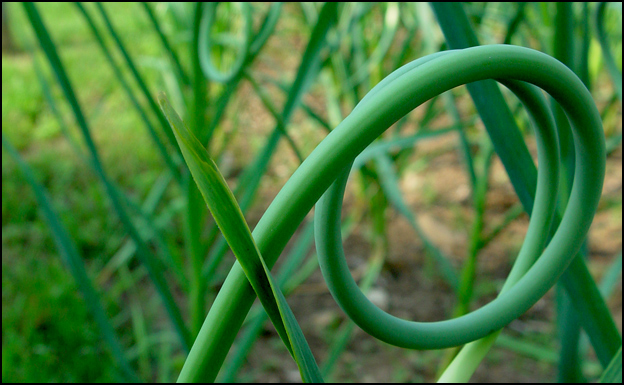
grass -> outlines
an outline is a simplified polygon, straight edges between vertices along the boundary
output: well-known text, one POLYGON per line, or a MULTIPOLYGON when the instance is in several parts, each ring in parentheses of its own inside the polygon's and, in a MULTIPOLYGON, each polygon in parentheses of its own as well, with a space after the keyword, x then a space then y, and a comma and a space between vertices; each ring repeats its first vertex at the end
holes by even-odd
MULTIPOLYGON (((99 332, 94 322, 89 316, 70 274, 50 252, 53 248, 49 233, 38 219, 34 197, 18 176, 15 164, 3 149, 3 280, 6 284, 3 288, 4 335, 7 342, 3 347, 3 362, 8 370, 3 373, 3 381, 115 381, 119 379, 107 348, 99 342, 99 332), (16 321, 26 315, 33 323, 20 326, 16 321), (69 350, 75 352, 70 359, 62 358, 69 350)), ((65 140, 48 108, 41 109, 45 100, 40 87, 22 81, 36 79, 33 64, 23 53, 9 58, 3 55, 3 105, 3 127, 12 127, 5 133, 22 151, 28 149, 28 159, 52 196, 64 198, 55 202, 55 208, 61 212, 63 222, 78 244, 82 255, 91 256, 93 273, 107 261, 93 256, 113 254, 123 240, 123 232, 119 231, 118 222, 107 214, 111 211, 100 189, 93 185, 95 181, 87 166, 79 164, 77 157, 65 140), (28 100, 39 105, 30 107, 28 100)), ((70 30, 59 30, 59 38, 68 49, 63 51, 78 81, 90 88, 96 128, 111 118, 105 118, 123 105, 121 89, 111 89, 109 69, 98 66, 97 47, 76 39, 88 32, 76 17, 67 17, 71 8, 56 4, 50 7, 51 16, 68 21, 61 23, 70 30), (96 70, 89 73, 78 70, 86 65, 96 70)), ((151 150, 139 151, 128 143, 147 140, 134 128, 139 121, 131 114, 126 114, 106 131, 96 135, 99 146, 106 148, 104 162, 112 165, 131 151, 137 155, 124 167, 113 167, 113 177, 132 189, 138 197, 143 195, 161 166, 151 150)), ((24 16, 16 8, 11 10, 16 22, 24 16)), ((107 301, 110 312, 116 308, 110 297, 107 301)), ((65 109, 64 116, 68 122, 70 118, 65 109)), ((140 33, 141 28, 137 25, 135 32, 140 33)))
MULTIPOLYGON (((341 6, 336 26, 314 6, 284 5, 276 28, 265 47, 256 36, 241 63, 245 73, 234 71, 229 79, 205 72, 205 53, 192 47, 201 40, 201 17, 210 8, 137 4, 86 6, 122 71, 115 74, 93 41, 91 31, 74 7, 66 4, 40 5, 46 29, 39 28, 36 39, 20 7, 9 7, 21 48, 29 50, 50 31, 53 42, 44 54, 3 56, 3 132, 35 173, 29 184, 41 184, 52 198, 47 204, 41 194, 33 196, 3 144, 3 320, 3 379, 56 378, 60 381, 134 378, 136 374, 144 380, 172 381, 181 373, 197 373, 188 379, 214 378, 227 351, 210 333, 231 344, 246 313, 239 312, 235 321, 217 309, 243 304, 234 299, 247 278, 242 272, 223 281, 233 260, 199 193, 210 194, 211 181, 197 191, 194 180, 202 180, 202 170, 188 173, 177 144, 191 166, 186 147, 192 140, 177 142, 155 103, 155 89, 165 90, 193 135, 201 140, 194 153, 201 158, 203 146, 226 174, 220 185, 229 185, 244 216, 229 230, 236 231, 248 220, 251 228, 278 188, 305 157, 322 163, 336 155, 312 156, 339 134, 312 151, 330 128, 342 133, 373 97, 372 86, 406 61, 439 50, 443 35, 406 9, 394 20, 395 4, 358 9, 355 5, 341 6), (72 355, 83 360, 56 373, 54 363, 63 352, 56 337, 72 346, 97 346, 72 355), (385 21, 379 42, 373 30, 346 22, 362 10, 365 20, 385 21), (81 308, 77 289, 89 298, 87 281, 91 281, 104 310, 101 317, 93 299, 81 308), (203 327, 189 357, 203 356, 211 365, 185 358, 186 333, 194 335, 203 327), (66 260, 71 276, 55 256, 53 243, 68 234, 60 255, 81 255, 66 260), (111 39, 111 30, 102 22, 103 10, 109 15, 119 40, 111 39), (92 367, 93 352, 105 352, 103 367, 92 367), (60 307, 42 317, 37 311, 47 302, 60 307), (24 80, 40 68, 39 88, 24 80), (23 311, 32 314, 33 323, 16 324, 23 311), (56 323, 63 314, 75 314, 68 323, 56 323), (419 37, 409 44, 415 30, 427 37, 427 44, 419 37), (130 82, 125 92, 117 81, 122 77, 130 82), (40 218, 52 223, 53 239, 40 218), (134 108, 128 102, 127 92, 137 96, 134 108), (52 263, 40 270, 42 254, 52 263), (34 373, 32 363, 50 369, 34 373), (86 274, 77 272, 76 263, 86 266, 86 274), (44 218, 38 215, 37 204, 46 209, 44 218), (67 73, 70 81, 55 82, 67 73), (148 87, 137 87, 138 76, 148 87)), ((369 287, 376 277, 407 274, 388 259, 392 249, 390 211, 400 213, 425 246, 430 281, 459 295, 454 312, 464 313, 501 284, 494 281, 475 285, 474 281, 490 241, 496 244, 520 212, 513 206, 506 214, 511 219, 491 221, 484 189, 493 173, 486 138, 466 93, 454 91, 443 103, 431 102, 390 129, 359 164, 348 194, 357 202, 351 206, 369 248, 362 287, 369 287), (473 198, 451 208, 455 231, 465 232, 471 243, 465 250, 440 253, 446 246, 429 241, 427 231, 419 230, 420 215, 399 185, 400 176, 430 167, 430 158, 456 153, 473 198), (436 140, 424 138, 430 134, 453 137, 453 144, 422 158, 420 152, 436 140), (461 285, 455 283, 452 271, 462 270, 461 285), (471 263, 460 259, 466 252, 471 263)), ((288 282, 256 263, 247 268, 247 276, 265 275, 268 279, 255 288, 267 304, 278 299, 271 317, 285 342, 280 351, 290 351, 306 377, 315 355, 324 374, 351 361, 355 370, 345 378, 357 378, 367 359, 348 361, 353 329, 345 326, 330 348, 333 359, 325 363, 324 347, 312 342, 306 359, 304 339, 292 340, 298 326, 281 295, 305 286, 305 277, 315 276, 315 258, 302 262, 310 240, 302 235, 280 260, 294 278, 288 282)), ((551 52, 545 36, 556 26, 542 6, 520 8, 466 6, 482 41, 497 42, 508 28, 508 40, 551 52), (537 21, 541 28, 526 27, 537 21)), ((292 205, 280 196, 302 199, 288 213, 271 207, 252 233, 260 251, 257 259, 271 266, 315 199, 300 192, 292 180, 271 206, 292 205)), ((532 207, 531 179, 516 162, 527 162, 531 155, 511 156, 521 143, 496 127, 501 115, 487 118, 479 100, 492 107, 486 88, 469 90, 525 208, 532 207)), ((610 86, 614 65, 601 66, 592 60, 588 76, 605 120, 609 151, 617 151, 622 109, 610 86)), ((615 351, 598 341, 618 341, 604 336, 613 326, 590 327, 602 309, 584 310, 582 320, 604 368, 615 351)), ((459 44, 444 24, 461 25, 461 9, 434 8, 449 44, 459 44)), ((419 373, 431 379, 451 360, 451 353, 424 352, 434 364, 420 366, 419 373)), ((423 190, 427 210, 449 211, 438 206, 448 191, 436 191, 432 186, 423 190)), ((518 114, 517 100, 502 94, 512 108, 505 116, 518 124, 528 138, 526 115, 518 114)), ((254 344, 262 343, 259 326, 248 327, 248 343, 237 339, 241 358, 254 344)), ((238 259, 245 256, 224 225, 219 206, 209 205, 238 259)), ((254 29, 270 26, 269 8, 253 5, 254 29)), ((239 359, 226 361, 222 369, 231 379, 245 375, 239 359)), ((570 289, 585 274, 584 263, 576 263, 564 280, 570 289)), ((399 362, 386 378, 414 379, 399 362)), ((308 314, 288 300, 309 342, 310 334, 299 314, 308 314)), ((323 172, 322 182, 328 184, 340 167, 333 165, 323 172)), ((384 352, 398 351, 371 339, 365 353, 384 345, 384 352)), ((526 353, 533 347, 507 340, 507 345, 526 353)), ((608 10, 605 25, 612 35, 614 11, 608 10)), ((299 169, 296 180, 307 183, 312 177, 299 169)), ((32 23, 36 22, 35 8, 26 5, 32 23)), ((345 149, 341 165, 356 153, 345 149)), ((250 289, 244 289, 248 305, 254 297, 250 289)), ((229 28, 219 19, 214 30, 229 28)), ((602 370, 584 371, 595 379, 602 370)), ((360 138, 356 147, 365 148, 360 138)))

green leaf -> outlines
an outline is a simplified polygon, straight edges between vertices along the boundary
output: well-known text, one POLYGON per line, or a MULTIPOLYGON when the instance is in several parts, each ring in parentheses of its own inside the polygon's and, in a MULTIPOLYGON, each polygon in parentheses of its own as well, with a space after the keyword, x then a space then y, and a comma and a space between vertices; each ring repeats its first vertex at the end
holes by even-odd
POLYGON ((40 209, 52 233, 53 238, 62 260, 74 278, 84 300, 96 322, 117 363, 127 379, 135 382, 141 381, 129 364, 123 352, 123 348, 117 337, 113 327, 100 301, 99 295, 93 286, 81 257, 75 244, 54 210, 50 199, 45 189, 36 179, 30 167, 26 164, 17 151, 2 132, 2 145, 15 160, 26 180, 33 190, 40 209))
POLYGON ((111 20, 102 3, 98 2, 96 5, 99 12, 103 19, 107 29, 110 35, 113 39, 119 50, 124 58, 125 63, 135 79, 150 108, 154 114, 156 116, 163 131, 171 145, 174 145, 174 140, 173 135, 159 109, 152 95, 145 82, 144 78, 140 73, 116 30, 113 25, 111 20))
POLYGON ((608 366, 603 373, 600 379, 601 383, 622 383, 622 349, 620 345, 620 347, 608 366))
POLYGON ((304 382, 322 381, 318 367, 300 328, 280 289, 275 282, 256 245, 249 228, 234 196, 227 183, 215 164, 197 138, 193 136, 173 109, 162 92, 159 96, 160 106, 171 125, 185 160, 215 220, 269 316, 282 340, 297 363, 304 382))
POLYGON ((143 108, 140 104, 134 92, 123 75, 122 69, 118 66, 110 52, 100 31, 85 7, 80 2, 76 2, 75 5, 83 16, 108 62, 116 77, 122 86, 136 111, 145 125, 161 156, 178 182, 181 183, 181 175, 177 165, 179 162, 179 156, 175 160, 169 154, 165 145, 161 140, 143 108))
POLYGON ((106 192, 112 203, 115 210, 129 235, 137 246, 138 257, 148 270, 149 275, 166 307, 167 312, 177 332, 183 347, 187 350, 190 343, 190 336, 182 318, 180 310, 176 303, 160 266, 160 262, 147 246, 126 209, 123 194, 113 183, 106 173, 103 166, 96 146, 91 135, 89 125, 60 58, 56 47, 34 3, 22 3, 22 4, 39 42, 54 72, 66 99, 71 107, 77 124, 83 136, 90 155, 89 161, 104 186, 106 192))
POLYGON ((622 100, 622 75, 621 71, 618 67, 609 45, 610 44, 604 28, 604 21, 606 6, 610 3, 606 2, 600 2, 596 10, 595 19, 595 25, 599 41, 602 49, 606 67, 612 79, 616 94, 620 101, 622 100))

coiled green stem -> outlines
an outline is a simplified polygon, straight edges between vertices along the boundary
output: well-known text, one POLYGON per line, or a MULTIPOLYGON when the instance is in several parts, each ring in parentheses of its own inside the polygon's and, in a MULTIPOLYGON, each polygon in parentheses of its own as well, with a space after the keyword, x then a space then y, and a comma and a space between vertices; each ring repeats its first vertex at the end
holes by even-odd
POLYGON ((383 94, 390 91, 396 96, 407 87, 406 100, 422 90, 439 93, 464 83, 488 78, 495 79, 509 87, 523 101, 538 123, 537 135, 540 166, 535 206, 523 248, 517 261, 526 265, 520 269, 522 277, 527 267, 533 265, 520 280, 489 304, 467 315, 447 321, 425 323, 408 321, 391 316, 375 306, 362 294, 348 271, 340 239, 340 208, 348 172, 344 172, 319 202, 315 217, 317 250, 321 269, 332 294, 343 309, 360 327, 372 335, 390 344, 413 349, 434 349, 460 345, 485 336, 503 327, 526 311, 549 290, 569 264, 583 242, 600 198, 605 158, 601 122, 588 92, 579 79, 559 62, 545 55, 524 48, 505 46, 486 46, 462 50, 442 52, 430 60, 428 56, 404 66, 374 88, 352 113, 372 111, 383 102, 383 94), (574 124, 578 175, 561 225, 547 248, 538 259, 546 240, 555 208, 559 152, 557 138, 552 119, 543 110, 544 103, 525 81, 532 83, 546 90, 559 101, 574 124), (463 63, 460 73, 447 74, 457 63, 463 63), (558 83, 563 80, 567 83, 564 88, 558 83), (518 65, 525 69, 518 72, 518 65))
POLYGON ((249 51, 249 48, 252 41, 252 20, 251 7, 248 2, 234 3, 233 4, 240 7, 243 19, 244 25, 242 33, 242 41, 225 41, 220 44, 233 46, 237 48, 237 53, 236 58, 230 70, 226 72, 222 72, 218 70, 213 62, 211 50, 215 42, 211 32, 214 23, 217 15, 216 9, 219 3, 209 3, 203 9, 203 13, 200 28, 199 55, 200 63, 206 77, 218 82, 226 83, 238 74, 242 68, 249 51))
POLYGON ((239 76, 249 63, 258 53, 272 33, 278 20, 281 11, 282 3, 278 2, 272 3, 266 14, 262 23, 257 31, 253 31, 252 27, 253 21, 251 4, 247 2, 233 3, 240 8, 244 25, 241 41, 231 41, 231 37, 220 43, 222 45, 228 45, 237 48, 235 61, 227 72, 219 71, 213 61, 211 51, 216 42, 211 30, 215 22, 218 3, 207 3, 201 10, 201 20, 198 33, 198 55, 200 66, 206 78, 222 83, 227 83, 239 76))
MULTIPOLYGON (((482 310, 476 315, 435 323, 422 323, 403 320, 390 315, 376 307, 360 292, 347 267, 341 243, 335 237, 340 235, 340 231, 335 226, 340 224, 340 215, 344 190, 349 172, 344 172, 320 200, 315 213, 316 241, 320 267, 332 294, 343 309, 360 327, 372 335, 390 344, 413 349, 429 349, 456 346, 484 336, 500 323, 505 324, 520 315, 500 306, 510 303, 504 299, 489 305, 492 309, 482 310)), ((538 176, 537 199, 525 241, 517 261, 523 274, 539 256, 545 244, 554 213, 556 198, 556 189, 551 188, 552 184, 557 185, 559 152, 557 137, 552 119, 544 108, 545 102, 534 88, 523 82, 506 81, 505 83, 524 101, 538 125, 539 129, 536 134, 540 164, 540 170, 538 176)), ((400 76, 392 81, 402 81, 400 76)), ((415 68, 419 64, 417 60, 413 64, 415 68)))
MULTIPOLYGON (((590 94, 573 72, 550 56, 527 48, 503 45, 489 45, 433 54, 402 67, 383 80, 367 95, 347 118, 326 137, 290 178, 269 207, 253 232, 258 247, 268 266, 272 266, 299 224, 324 192, 346 170, 357 155, 396 121, 429 99, 452 88, 471 82, 487 79, 501 80, 514 89, 514 80, 534 84, 554 97, 565 110, 573 126, 576 156, 576 173, 570 200, 559 229, 540 258, 519 281, 497 299, 475 312, 454 320, 418 325, 419 332, 403 335, 403 330, 378 331, 397 345, 421 348, 438 348, 464 343, 484 336, 499 329, 528 309, 556 282, 580 247, 592 221, 602 189, 605 169, 605 147, 601 120, 590 94)), ((240 327, 256 296, 237 262, 228 276, 209 313, 197 339, 202 342, 202 352, 191 353, 195 359, 211 366, 219 367, 234 337, 224 330, 240 327)), ((544 145, 540 152, 540 179, 537 203, 532 214, 531 232, 522 252, 530 256, 540 253, 545 232, 533 229, 545 228, 552 215, 552 196, 556 194, 556 172, 541 163, 550 161, 557 151, 550 131, 542 124, 544 131, 540 131, 544 145)), ((319 249, 335 251, 339 242, 338 229, 330 229, 331 217, 327 211, 327 217, 317 217, 316 234, 319 238, 319 249)), ((532 91, 524 84, 513 90, 527 103, 532 103, 533 98, 525 95, 532 91)), ((374 330, 377 320, 355 320, 362 323, 374 330)), ((530 108, 531 112, 538 115, 537 108, 530 108)), ((337 282, 330 278, 330 286, 337 282)))

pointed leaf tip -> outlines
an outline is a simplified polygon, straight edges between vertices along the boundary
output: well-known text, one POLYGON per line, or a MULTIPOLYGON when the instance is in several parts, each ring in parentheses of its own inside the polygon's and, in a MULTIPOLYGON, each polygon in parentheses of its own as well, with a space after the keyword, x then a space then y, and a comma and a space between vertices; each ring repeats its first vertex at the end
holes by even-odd
POLYGON ((161 107, 162 109, 167 102, 168 104, 168 101, 166 95, 164 91, 159 91, 157 97, 158 102, 161 107))

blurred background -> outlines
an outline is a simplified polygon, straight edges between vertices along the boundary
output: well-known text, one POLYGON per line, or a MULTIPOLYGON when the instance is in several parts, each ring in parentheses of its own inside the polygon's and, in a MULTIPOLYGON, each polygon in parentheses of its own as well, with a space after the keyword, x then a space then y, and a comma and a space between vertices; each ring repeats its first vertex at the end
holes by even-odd
MULTIPOLYGON (((241 73, 223 83, 197 68, 195 41, 200 24, 194 3, 114 3, 96 4, 41 3, 35 4, 90 130, 86 134, 54 67, 42 49, 30 18, 21 3, 3 3, 2 93, 2 382, 101 382, 129 380, 121 360, 143 381, 176 381, 186 356, 175 313, 162 304, 169 295, 191 336, 196 333, 235 257, 220 244, 215 225, 189 183, 186 167, 152 103, 158 91, 164 91, 187 123, 203 141, 241 202, 251 229, 300 163, 375 84, 401 65, 446 48, 445 38, 428 4, 382 3, 341 5, 335 26, 330 29, 302 84, 297 85, 320 8, 318 4, 285 3, 264 46, 244 61, 241 73), (13 147, 45 192, 58 225, 51 225, 33 188, 6 142, 13 147), (282 136, 254 183, 249 166, 257 164, 275 131, 282 136), (58 244, 63 232, 71 242, 58 244), (94 317, 97 305, 104 312, 94 317)), ((345 194, 343 236, 350 270, 376 304, 398 317, 422 321, 444 320, 482 306, 496 296, 520 248, 529 222, 465 87, 459 87, 426 103, 395 124, 381 138, 393 172, 369 160, 353 174, 345 194), (469 295, 458 293, 440 267, 440 260, 458 275, 473 260, 469 295)), ((621 334, 622 165, 621 128, 621 4, 608 4, 600 21, 613 62, 605 58, 596 23, 597 3, 576 3, 565 10, 554 3, 464 3, 464 8, 481 44, 509 43, 533 48, 562 59, 557 40, 557 14, 568 10, 570 65, 588 85, 603 119, 608 151, 607 172, 601 203, 587 241, 587 262, 621 334)), ((436 380, 451 352, 402 350, 374 339, 352 324, 332 299, 316 265, 309 215, 283 254, 298 260, 284 281, 289 302, 327 380, 354 382, 427 382, 436 380)), ((561 301, 555 288, 523 316, 508 326, 473 378, 475 382, 539 382, 561 380, 561 301)), ((300 381, 297 369, 270 322, 259 319, 259 308, 249 314, 246 331, 257 317, 260 327, 251 334, 248 351, 225 361, 219 380, 261 382, 300 381)), ((244 7, 220 5, 209 33, 225 32, 209 54, 220 72, 235 72, 238 53, 226 39, 243 39, 244 7)), ((603 372, 585 336, 580 334, 577 380, 595 380, 603 372)), ((515 97, 502 90, 534 160, 535 142, 528 116, 515 97)), ((251 5, 252 27, 256 37, 272 8, 268 2, 251 5)))

